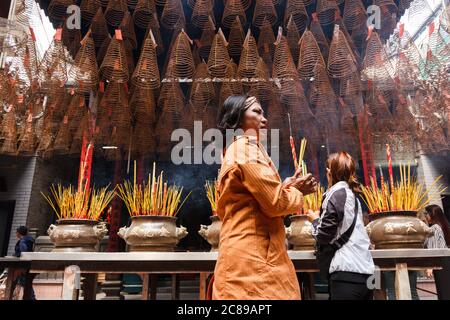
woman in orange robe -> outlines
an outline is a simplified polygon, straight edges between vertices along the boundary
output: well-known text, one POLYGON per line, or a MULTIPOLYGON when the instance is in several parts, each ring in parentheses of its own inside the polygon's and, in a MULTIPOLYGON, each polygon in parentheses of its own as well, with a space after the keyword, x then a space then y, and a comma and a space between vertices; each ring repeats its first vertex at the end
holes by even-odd
POLYGON ((259 142, 261 130, 266 128, 267 122, 262 109, 256 98, 244 96, 231 96, 225 101, 221 114, 220 128, 224 131, 228 129, 241 129, 243 133, 226 149, 218 180, 219 199, 218 204, 218 214, 223 222, 220 237, 219 255, 214 272, 213 299, 300 299, 300 290, 294 267, 287 253, 283 217, 300 209, 303 201, 303 195, 314 192, 316 183, 311 175, 299 177, 300 171, 283 182, 265 149, 259 142))

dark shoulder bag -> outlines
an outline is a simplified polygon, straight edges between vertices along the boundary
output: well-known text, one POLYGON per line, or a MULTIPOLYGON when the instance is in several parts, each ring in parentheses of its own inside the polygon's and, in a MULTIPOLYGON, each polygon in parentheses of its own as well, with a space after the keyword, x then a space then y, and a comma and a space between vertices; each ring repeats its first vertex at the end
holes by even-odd
POLYGON ((355 213, 354 218, 350 227, 336 240, 329 244, 318 244, 316 241, 316 247, 315 254, 317 263, 321 276, 324 280, 328 281, 329 277, 329 270, 331 263, 336 251, 340 249, 344 244, 348 242, 354 229, 356 223, 358 212, 358 202, 355 195, 355 213))

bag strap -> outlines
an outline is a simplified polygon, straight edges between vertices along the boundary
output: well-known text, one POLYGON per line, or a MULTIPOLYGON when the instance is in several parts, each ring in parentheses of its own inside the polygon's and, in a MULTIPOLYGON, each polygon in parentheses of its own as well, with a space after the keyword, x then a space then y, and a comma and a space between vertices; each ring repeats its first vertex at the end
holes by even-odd
POLYGON ((335 247, 337 249, 339 249, 348 242, 353 232, 354 228, 356 224, 358 213, 359 203, 355 193, 355 212, 353 220, 351 226, 337 239, 330 244, 335 247))

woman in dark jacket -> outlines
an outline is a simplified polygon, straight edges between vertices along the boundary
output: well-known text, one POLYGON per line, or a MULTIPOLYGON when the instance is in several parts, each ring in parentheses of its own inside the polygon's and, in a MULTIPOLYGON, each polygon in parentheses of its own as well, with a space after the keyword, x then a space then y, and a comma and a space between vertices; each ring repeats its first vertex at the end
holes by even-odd
POLYGON ((361 207, 356 195, 359 185, 356 179, 354 159, 347 153, 341 152, 330 155, 326 163, 327 175, 329 187, 325 194, 320 213, 309 210, 308 217, 313 223, 313 233, 319 245, 331 244, 350 228, 357 213, 353 230, 347 242, 335 252, 329 268, 329 286, 330 300, 369 300, 373 298, 373 291, 368 288, 367 280, 374 272, 374 263, 369 249, 370 241, 365 229, 361 207))

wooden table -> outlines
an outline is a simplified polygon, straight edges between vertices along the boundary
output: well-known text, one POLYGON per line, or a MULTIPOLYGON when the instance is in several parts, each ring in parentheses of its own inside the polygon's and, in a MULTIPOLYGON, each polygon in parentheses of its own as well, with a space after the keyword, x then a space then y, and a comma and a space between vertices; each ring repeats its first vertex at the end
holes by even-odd
MULTIPOLYGON (((73 293, 80 276, 85 276, 83 292, 86 299, 95 299, 97 277, 97 273, 140 273, 146 275, 143 280, 143 294, 145 299, 149 298, 152 286, 155 287, 155 274, 173 274, 177 283, 176 275, 187 273, 198 273, 202 275, 201 279, 205 280, 205 275, 213 272, 218 254, 217 252, 148 252, 120 253, 64 253, 24 252, 20 258, 0 258, 0 268, 9 268, 5 299, 12 299, 12 278, 16 270, 23 269, 27 281, 24 290, 24 299, 29 299, 32 282, 35 274, 45 272, 64 271, 63 299, 72 299, 76 298, 73 293)), ((441 269, 443 259, 450 257, 450 249, 393 249, 391 250, 375 250, 371 251, 376 266, 382 271, 396 271, 396 277, 395 286, 398 299, 411 299, 408 270, 441 269)), ((302 272, 318 272, 315 257, 313 251, 289 251, 289 255, 297 271, 302 272)), ((172 298, 177 298, 179 294, 175 293, 172 298)), ((174 291, 178 290, 175 283, 174 291)))

